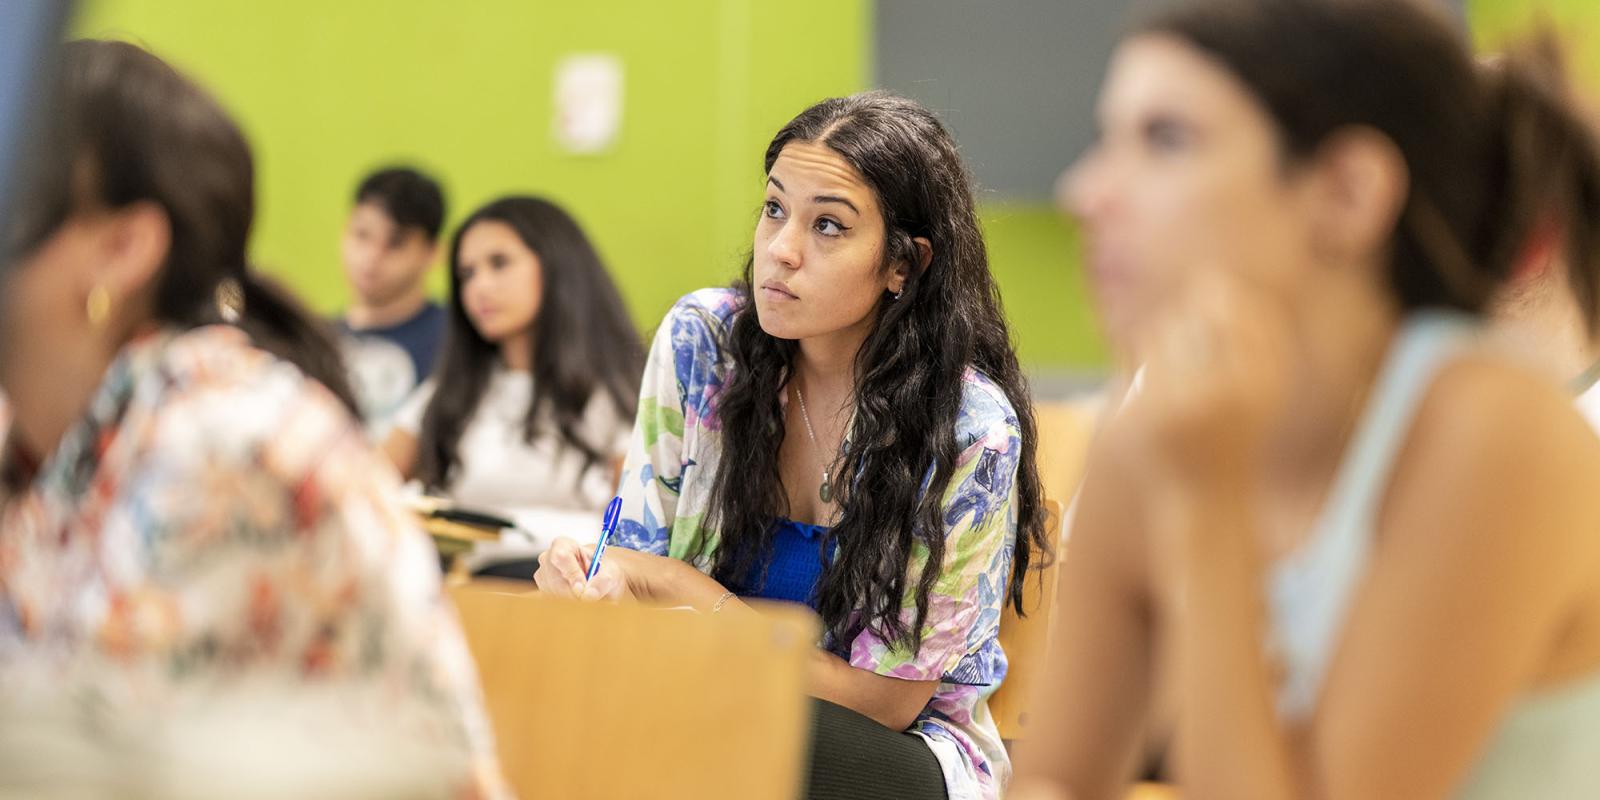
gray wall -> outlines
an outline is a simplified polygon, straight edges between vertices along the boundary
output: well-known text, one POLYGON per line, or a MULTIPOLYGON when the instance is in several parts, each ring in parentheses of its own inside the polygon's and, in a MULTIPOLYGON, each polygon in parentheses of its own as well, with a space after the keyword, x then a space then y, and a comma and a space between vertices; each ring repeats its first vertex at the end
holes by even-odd
MULTIPOLYGON (((1158 0, 876 0, 876 85, 913 97, 937 111, 953 129, 987 199, 1047 201, 1054 178, 1092 138, 1092 108, 1106 64, 1119 33, 1135 15, 1158 0)), ((1459 14, 1464 0, 1448 0, 1459 14)))

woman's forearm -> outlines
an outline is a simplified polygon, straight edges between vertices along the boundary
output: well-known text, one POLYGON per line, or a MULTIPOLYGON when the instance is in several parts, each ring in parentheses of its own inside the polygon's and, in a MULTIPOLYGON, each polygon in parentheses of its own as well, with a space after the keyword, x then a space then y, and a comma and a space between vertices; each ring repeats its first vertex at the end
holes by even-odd
MULTIPOLYGON (((913 723, 932 695, 938 681, 911 681, 888 677, 853 667, 843 659, 818 649, 812 660, 809 691, 814 696, 854 710, 895 730, 903 730, 913 723)), ((757 611, 735 597, 731 597, 724 586, 685 562, 676 559, 628 550, 611 550, 605 558, 618 558, 632 594, 637 600, 662 605, 691 607, 703 612, 714 611, 720 615, 751 614, 757 611)))
POLYGON ((635 598, 642 601, 666 606, 689 606, 701 611, 709 611, 717 607, 720 614, 736 608, 748 608, 734 598, 722 600, 729 591, 714 579, 685 562, 674 558, 617 548, 610 551, 606 558, 619 558, 630 589, 635 598))
POLYGON ((835 655, 818 648, 814 654, 808 691, 813 696, 850 709, 870 718, 892 730, 901 731, 910 727, 927 704, 937 686, 938 681, 913 681, 889 677, 856 667, 835 655))
POLYGON ((1291 800, 1307 796, 1298 782, 1292 752, 1274 708, 1275 687, 1263 651, 1267 626, 1255 511, 1241 490, 1213 492, 1178 516, 1185 529, 1178 538, 1184 545, 1179 627, 1179 675, 1182 703, 1179 725, 1179 770, 1187 798, 1252 798, 1291 800))

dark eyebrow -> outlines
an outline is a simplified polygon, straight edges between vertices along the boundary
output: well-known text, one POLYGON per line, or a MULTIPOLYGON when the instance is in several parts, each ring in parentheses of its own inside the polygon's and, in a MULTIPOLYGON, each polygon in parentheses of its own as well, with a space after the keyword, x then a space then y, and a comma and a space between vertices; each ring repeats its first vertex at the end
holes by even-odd
MULTIPOLYGON (((843 197, 830 195, 820 195, 813 197, 813 202, 820 203, 834 203, 841 204, 849 208, 853 212, 859 215, 861 213, 857 207, 849 200, 843 197)), ((773 185, 782 193, 787 191, 781 182, 776 178, 771 175, 767 175, 767 181, 773 185)))
POLYGON ((843 204, 856 214, 861 214, 854 204, 845 198, 837 196, 820 195, 814 197, 813 201, 819 203, 834 203, 843 204))

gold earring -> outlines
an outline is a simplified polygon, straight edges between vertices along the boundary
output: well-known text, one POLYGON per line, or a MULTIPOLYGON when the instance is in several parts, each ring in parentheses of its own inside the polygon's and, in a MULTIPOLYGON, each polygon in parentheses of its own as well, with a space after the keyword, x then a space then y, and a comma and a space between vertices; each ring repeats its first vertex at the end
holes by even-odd
POLYGON ((91 290, 86 301, 86 314, 89 324, 96 328, 102 327, 110 315, 112 300, 109 290, 102 284, 97 284, 91 290))

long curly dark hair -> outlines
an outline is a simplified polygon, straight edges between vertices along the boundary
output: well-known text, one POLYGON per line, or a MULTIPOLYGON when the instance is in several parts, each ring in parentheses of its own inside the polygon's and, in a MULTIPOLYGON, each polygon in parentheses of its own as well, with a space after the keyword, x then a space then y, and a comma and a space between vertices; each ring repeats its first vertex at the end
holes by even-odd
MULTIPOLYGON (((1008 597, 1021 613, 1021 580, 1045 542, 1042 491, 1035 464, 1036 432, 1029 391, 1014 352, 975 213, 971 183, 951 136, 934 115, 911 100, 876 92, 826 100, 804 111, 778 132, 764 154, 767 173, 790 141, 829 146, 857 170, 877 195, 885 223, 884 271, 898 263, 919 264, 915 236, 932 243, 932 262, 909 277, 898 302, 885 292, 857 358, 852 400, 856 413, 838 475, 856 477, 837 486, 840 516, 822 541, 823 552, 838 547, 817 588, 817 608, 833 642, 864 629, 919 650, 932 587, 938 579, 946 548, 942 501, 960 454, 955 436, 967 368, 979 370, 1003 391, 1017 413, 1022 447, 1015 484, 1018 528, 1008 597), (918 549, 926 549, 930 569, 910 575, 910 558, 918 549), (915 602, 915 624, 908 628, 900 615, 906 602, 915 602)), ((719 539, 712 557, 712 575, 726 585, 747 576, 772 543, 774 517, 787 514, 788 502, 779 477, 778 455, 786 430, 781 403, 798 343, 773 337, 759 327, 752 291, 753 254, 736 286, 744 302, 722 333, 729 377, 718 402, 724 442, 703 531, 716 531, 719 539)))
POLYGON ((601 443, 587 441, 579 430, 589 403, 599 395, 609 399, 624 419, 634 416, 645 355, 641 338, 631 322, 620 294, 590 240, 569 213, 542 197, 510 196, 495 200, 472 213, 457 229, 450 248, 450 323, 444 351, 433 375, 437 388, 424 414, 419 440, 418 480, 431 490, 448 491, 460 466, 459 444, 462 434, 481 401, 500 351, 498 345, 481 337, 465 312, 459 270, 460 245, 466 232, 478 222, 493 221, 508 225, 539 258, 543 298, 529 335, 533 343, 533 391, 521 431, 526 443, 539 433, 547 412, 561 443, 584 455, 584 472, 605 458, 601 443))

